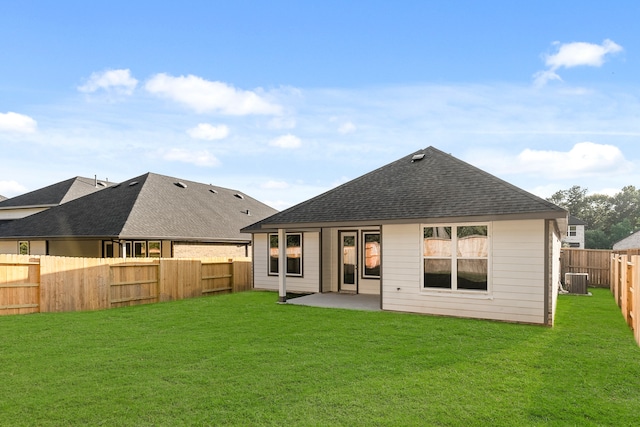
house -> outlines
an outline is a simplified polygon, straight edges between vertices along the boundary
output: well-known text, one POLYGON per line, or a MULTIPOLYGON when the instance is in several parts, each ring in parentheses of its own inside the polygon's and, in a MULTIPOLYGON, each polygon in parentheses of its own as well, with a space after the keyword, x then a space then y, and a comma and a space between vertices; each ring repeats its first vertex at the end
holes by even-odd
POLYGON ((562 243, 563 247, 576 248, 585 249, 585 227, 587 223, 569 214, 568 225, 568 229, 566 237, 563 239, 562 243))
POLYGON ((5 200, 8 198, 2 195, 0 195, 0 202, 5 200))
POLYGON ((278 290, 280 302, 286 302, 287 292, 311 293, 326 292, 356 293, 377 295, 383 310, 553 325, 559 280, 561 239, 567 228, 567 211, 432 147, 427 147, 243 229, 253 234, 254 288, 278 290))
POLYGON ((614 243, 612 247, 613 251, 623 251, 631 249, 640 249, 640 231, 637 231, 615 243, 614 243))
POLYGON ((277 211, 239 191, 175 178, 152 173, 148 173, 23 218, 0 224, 0 253, 21 253, 64 256, 103 257, 140 256, 161 257, 248 256, 251 242, 250 234, 241 233, 240 229, 255 221, 273 214, 277 211))
POLYGON ((82 177, 77 176, 58 183, 11 198, 3 200, 0 196, 0 223, 6 221, 22 218, 34 214, 70 201, 105 188, 114 184, 107 181, 82 177))

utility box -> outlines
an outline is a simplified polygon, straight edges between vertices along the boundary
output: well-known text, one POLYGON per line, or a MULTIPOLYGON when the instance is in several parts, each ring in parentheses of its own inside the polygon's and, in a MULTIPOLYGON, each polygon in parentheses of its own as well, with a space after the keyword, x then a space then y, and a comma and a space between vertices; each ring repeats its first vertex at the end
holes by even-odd
POLYGON ((565 273, 565 287, 568 292, 574 294, 588 294, 588 273, 565 273))

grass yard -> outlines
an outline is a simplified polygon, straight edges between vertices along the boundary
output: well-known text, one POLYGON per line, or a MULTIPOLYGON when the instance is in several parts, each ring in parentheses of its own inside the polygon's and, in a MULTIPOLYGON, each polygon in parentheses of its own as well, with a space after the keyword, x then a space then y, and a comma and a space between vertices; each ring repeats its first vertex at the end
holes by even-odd
POLYGON ((552 329, 537 326, 381 312, 365 312, 275 304, 277 293, 251 292, 103 311, 0 317, 0 425, 66 426, 77 425, 137 426, 152 425, 426 425, 446 426, 583 425, 637 426, 640 421, 640 352, 608 290, 592 289, 594 297, 560 296, 556 326, 552 329))

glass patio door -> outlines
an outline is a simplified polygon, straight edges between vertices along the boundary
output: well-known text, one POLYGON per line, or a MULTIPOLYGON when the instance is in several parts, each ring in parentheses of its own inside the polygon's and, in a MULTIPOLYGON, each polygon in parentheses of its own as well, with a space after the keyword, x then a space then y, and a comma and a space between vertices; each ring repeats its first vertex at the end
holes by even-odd
POLYGON ((358 257, 357 236, 357 232, 340 232, 340 291, 357 292, 358 270, 358 257))

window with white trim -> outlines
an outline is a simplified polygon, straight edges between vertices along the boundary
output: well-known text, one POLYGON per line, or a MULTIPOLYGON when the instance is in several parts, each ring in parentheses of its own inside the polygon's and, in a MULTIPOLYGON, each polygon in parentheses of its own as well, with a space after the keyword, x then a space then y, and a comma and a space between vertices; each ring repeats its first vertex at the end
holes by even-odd
POLYGON ((489 239, 489 225, 428 225, 423 227, 423 289, 445 289, 467 291, 488 291, 489 239))
POLYGON ((363 235, 364 249, 362 253, 364 269, 363 270, 363 278, 380 278, 381 250, 381 245, 380 232, 366 232, 366 231, 361 234, 363 235))
POLYGON ((568 231, 568 235, 569 237, 573 237, 577 236, 577 226, 573 225, 570 225, 568 231))
MULTIPOLYGON (((302 250, 302 233, 286 233, 286 276, 302 276, 303 267, 302 250)), ((269 264, 268 275, 277 275, 279 271, 279 249, 278 234, 268 234, 269 244, 269 264)))
POLYGON ((20 255, 29 255, 30 253, 30 248, 29 241, 19 241, 18 244, 18 251, 20 255))

